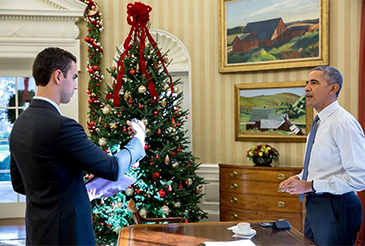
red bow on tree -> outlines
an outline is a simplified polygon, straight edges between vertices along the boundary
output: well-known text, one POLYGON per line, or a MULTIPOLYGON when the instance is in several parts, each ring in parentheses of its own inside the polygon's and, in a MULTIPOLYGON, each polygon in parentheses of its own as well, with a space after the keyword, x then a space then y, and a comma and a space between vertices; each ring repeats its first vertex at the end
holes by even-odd
POLYGON ((130 43, 133 37, 136 43, 138 38, 140 44, 139 48, 140 60, 139 62, 141 71, 145 76, 148 84, 148 88, 151 98, 157 97, 157 94, 154 83, 151 78, 146 69, 146 65, 145 58, 143 54, 143 50, 145 49, 145 43, 146 35, 151 45, 152 43, 153 48, 157 50, 157 54, 163 66, 165 72, 169 75, 170 79, 171 89, 171 95, 173 92, 173 84, 171 76, 170 76, 164 63, 164 60, 159 50, 155 41, 147 28, 147 24, 150 18, 149 13, 152 9, 151 7, 140 2, 133 3, 129 3, 127 6, 127 21, 131 28, 129 33, 124 43, 124 51, 120 57, 118 64, 118 69, 117 82, 115 88, 113 99, 113 104, 116 106, 120 106, 119 92, 120 92, 122 85, 122 79, 124 75, 124 65, 123 60, 130 48, 130 43))

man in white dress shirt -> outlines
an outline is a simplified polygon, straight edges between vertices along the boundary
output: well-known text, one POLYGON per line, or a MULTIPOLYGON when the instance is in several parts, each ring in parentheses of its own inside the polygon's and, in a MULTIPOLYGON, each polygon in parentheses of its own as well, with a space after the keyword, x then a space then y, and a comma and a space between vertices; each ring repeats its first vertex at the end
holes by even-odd
POLYGON ((310 72, 305 89, 307 106, 314 107, 318 114, 317 129, 309 159, 308 172, 307 178, 303 178, 303 171, 298 175, 293 176, 282 182, 279 186, 283 192, 294 194, 306 194, 306 200, 305 236, 319 245, 353 245, 356 240, 357 234, 360 229, 362 220, 362 212, 361 203, 354 191, 360 191, 365 189, 365 145, 364 132, 357 120, 348 112, 340 106, 337 100, 343 81, 341 73, 335 68, 328 66, 321 66, 315 68, 310 72))

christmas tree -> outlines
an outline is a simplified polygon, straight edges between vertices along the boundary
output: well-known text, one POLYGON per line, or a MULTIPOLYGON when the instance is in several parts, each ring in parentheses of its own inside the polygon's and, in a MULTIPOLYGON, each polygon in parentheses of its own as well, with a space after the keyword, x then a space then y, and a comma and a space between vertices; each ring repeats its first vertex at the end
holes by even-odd
POLYGON ((128 4, 127 15, 127 20, 131 27, 129 34, 124 43, 124 50, 119 51, 119 56, 116 61, 117 65, 107 70, 113 78, 113 87, 107 87, 106 97, 92 100, 92 104, 99 104, 92 113, 93 119, 88 125, 94 140, 107 153, 113 154, 130 141, 132 136, 126 121, 135 118, 142 120, 146 127, 146 157, 141 160, 138 167, 130 170, 128 175, 138 179, 132 186, 112 197, 97 199, 92 202, 94 227, 98 243, 112 243, 116 241, 119 228, 133 223, 132 218, 126 207, 128 200, 134 199, 141 215, 145 217, 184 217, 189 222, 195 222, 208 217, 206 213, 199 208, 198 204, 202 196, 201 189, 204 182, 203 178, 196 175, 196 171, 200 164, 195 163, 197 159, 188 149, 188 140, 186 136, 187 129, 183 128, 189 112, 182 108, 183 93, 178 90, 179 79, 173 81, 167 70, 169 61, 166 54, 162 54, 147 27, 151 7, 139 2, 128 4))

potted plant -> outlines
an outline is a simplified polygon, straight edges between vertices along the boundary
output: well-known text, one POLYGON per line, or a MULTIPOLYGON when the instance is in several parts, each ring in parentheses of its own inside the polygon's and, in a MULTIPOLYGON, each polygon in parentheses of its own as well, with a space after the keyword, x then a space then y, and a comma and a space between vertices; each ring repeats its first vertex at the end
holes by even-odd
POLYGON ((275 162, 279 160, 279 153, 276 149, 269 145, 265 144, 258 144, 257 146, 253 145, 248 151, 247 149, 247 154, 246 156, 249 160, 254 162, 256 166, 270 166, 270 165, 274 160, 275 162))

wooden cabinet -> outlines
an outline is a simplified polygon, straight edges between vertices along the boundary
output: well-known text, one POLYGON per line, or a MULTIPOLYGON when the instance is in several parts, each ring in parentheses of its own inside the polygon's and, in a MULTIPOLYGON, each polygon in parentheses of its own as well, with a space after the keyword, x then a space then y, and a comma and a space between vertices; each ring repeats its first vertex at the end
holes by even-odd
POLYGON ((219 173, 220 179, 220 221, 226 221, 235 220, 239 221, 250 220, 274 221, 280 219, 285 219, 289 221, 291 225, 297 229, 302 231, 302 207, 299 201, 299 195, 290 195, 286 193, 282 193, 278 188, 280 182, 293 175, 300 173, 301 169, 297 168, 255 167, 251 166, 224 164, 219 164, 220 169, 219 173))

